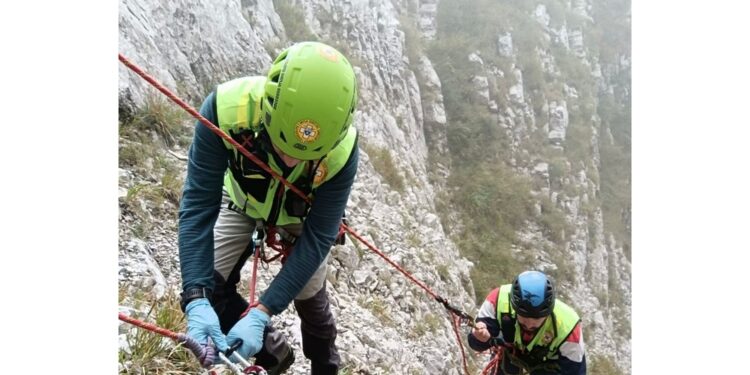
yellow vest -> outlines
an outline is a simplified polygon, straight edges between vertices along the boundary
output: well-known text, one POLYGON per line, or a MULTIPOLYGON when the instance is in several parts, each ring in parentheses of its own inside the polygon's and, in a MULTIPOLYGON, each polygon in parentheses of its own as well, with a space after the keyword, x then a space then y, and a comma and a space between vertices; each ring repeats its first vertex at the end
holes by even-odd
MULTIPOLYGON (((260 106, 266 77, 256 76, 236 79, 219 85, 216 91, 216 110, 220 129, 229 135, 250 152, 266 162, 272 170, 285 178, 313 199, 312 191, 338 174, 349 159, 356 144, 357 132, 355 127, 351 126, 343 139, 320 161, 302 161, 286 174, 276 163, 270 152, 263 150, 260 146, 259 132, 262 128, 261 119, 262 113, 260 106)), ((239 152, 228 141, 222 140, 231 154, 227 171, 225 175, 224 184, 233 203, 250 217, 280 226, 301 223, 307 212, 300 216, 291 216, 287 209, 287 201, 294 199, 296 194, 239 152)))
POLYGON ((513 340, 514 346, 521 349, 526 352, 531 352, 536 346, 547 347, 547 354, 544 358, 544 360, 557 358, 557 351, 560 346, 573 330, 580 320, 578 314, 569 306, 558 299, 555 300, 555 305, 552 314, 547 318, 534 337, 528 344, 524 345, 521 336, 521 328, 516 319, 516 314, 510 302, 511 284, 500 286, 498 297, 497 306, 497 316, 498 322, 501 322, 501 314, 505 313, 510 314, 515 321, 515 336, 513 340))

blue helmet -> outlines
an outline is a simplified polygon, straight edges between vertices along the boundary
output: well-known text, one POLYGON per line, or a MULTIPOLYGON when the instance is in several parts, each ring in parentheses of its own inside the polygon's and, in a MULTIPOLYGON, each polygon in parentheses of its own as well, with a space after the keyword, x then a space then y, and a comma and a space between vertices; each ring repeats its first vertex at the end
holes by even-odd
POLYGON ((512 285, 511 292, 511 305, 518 315, 531 318, 539 318, 547 316, 551 314, 554 308, 555 300, 555 293, 553 283, 544 273, 537 271, 525 271, 516 277, 512 285))

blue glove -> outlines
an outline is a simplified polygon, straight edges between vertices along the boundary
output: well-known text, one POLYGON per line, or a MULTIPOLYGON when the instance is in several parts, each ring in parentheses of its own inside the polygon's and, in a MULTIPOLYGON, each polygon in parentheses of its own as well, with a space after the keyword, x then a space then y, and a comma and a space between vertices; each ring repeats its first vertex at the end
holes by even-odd
POLYGON ((225 337, 221 331, 220 324, 217 316, 207 298, 200 298, 190 302, 185 309, 187 315, 188 327, 188 335, 203 345, 207 345, 209 335, 215 346, 221 351, 225 351, 228 347, 225 337))
POLYGON ((257 308, 253 308, 247 315, 236 323, 227 336, 227 342, 234 344, 237 340, 242 340, 242 345, 236 350, 242 357, 246 359, 256 354, 261 350, 263 343, 263 332, 270 319, 269 315, 257 308))

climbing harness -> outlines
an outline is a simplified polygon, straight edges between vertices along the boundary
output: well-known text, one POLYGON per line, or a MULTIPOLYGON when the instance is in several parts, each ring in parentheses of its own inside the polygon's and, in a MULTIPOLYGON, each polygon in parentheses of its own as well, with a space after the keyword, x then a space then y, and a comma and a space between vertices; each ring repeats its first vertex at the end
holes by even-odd
POLYGON ((292 236, 282 229, 274 226, 268 226, 268 228, 264 228, 263 221, 257 219, 255 228, 251 235, 251 240, 248 246, 252 246, 253 250, 253 262, 252 273, 248 287, 249 291, 248 306, 240 316, 241 318, 248 314, 251 309, 257 306, 259 302, 255 300, 255 292, 257 281, 257 271, 259 262, 263 262, 265 268, 269 263, 281 257, 281 263, 283 264, 291 253, 294 241, 285 238, 285 235, 292 236), (269 258, 265 252, 266 245, 279 253, 269 258), (267 231, 270 235, 265 235, 267 231))
MULTIPOLYGON (((498 369, 502 364, 505 350, 513 350, 513 345, 508 343, 501 337, 495 337, 490 339, 491 349, 488 349, 493 352, 493 354, 491 359, 482 371, 481 375, 495 375, 498 369)), ((478 354, 481 355, 487 351, 478 354)))
MULTIPOLYGON (((538 370, 554 373, 560 370, 559 365, 555 363, 542 363, 532 366, 520 359, 516 354, 517 350, 511 343, 507 343, 502 337, 495 337, 490 339, 491 348, 489 350, 493 352, 493 356, 480 375, 495 375, 499 366, 502 366, 503 358, 507 349, 511 352, 508 353, 510 363, 530 374, 538 370)), ((486 353, 486 351, 478 354, 486 353)))
MULTIPOLYGON (((294 185, 275 172, 257 157, 249 152, 236 141, 157 81, 118 52, 118 58, 121 62, 194 117, 213 132, 230 144, 238 151, 296 194, 308 204, 312 204, 311 199, 294 185)), ((459 332, 459 325, 463 324, 474 327, 474 318, 467 313, 449 304, 447 300, 434 292, 425 284, 410 274, 373 245, 348 226, 347 221, 343 220, 340 226, 336 243, 343 243, 344 233, 348 233, 355 238, 421 288, 435 300, 443 305, 451 317, 453 328, 461 350, 463 365, 465 373, 469 374, 466 357, 459 332)), ((254 247, 253 262, 253 273, 250 283, 250 303, 243 316, 252 308, 259 304, 254 298, 258 262, 262 260, 267 263, 280 257, 282 262, 290 255, 293 243, 289 244, 279 232, 280 228, 270 227, 268 233, 256 224, 256 227, 250 245, 254 247), (264 235, 266 245, 280 253, 268 259, 265 254, 264 235)), ((224 355, 219 352, 219 359, 224 355)))
POLYGON ((509 356, 510 363, 515 366, 523 369, 530 374, 540 370, 544 373, 559 373, 560 367, 557 362, 539 362, 534 365, 528 363, 520 358, 515 354, 516 349, 514 347, 514 354, 509 356))

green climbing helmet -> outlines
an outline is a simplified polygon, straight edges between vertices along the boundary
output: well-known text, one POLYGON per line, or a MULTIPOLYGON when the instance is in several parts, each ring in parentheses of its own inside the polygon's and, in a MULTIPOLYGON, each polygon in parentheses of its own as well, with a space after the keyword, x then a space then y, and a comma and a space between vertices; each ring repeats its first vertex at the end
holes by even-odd
POLYGON ((298 160, 316 160, 321 158, 334 148, 345 135, 353 120, 357 99, 356 78, 351 64, 340 52, 328 45, 317 42, 300 42, 286 49, 276 58, 268 73, 262 103, 264 125, 273 143, 285 154, 298 160))

